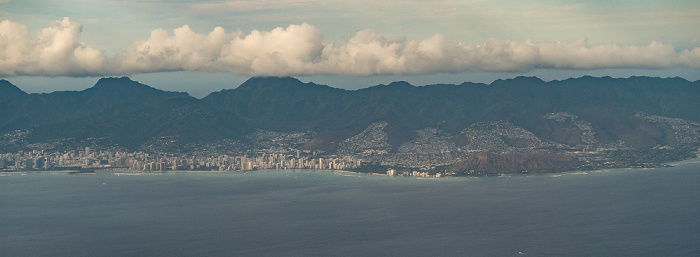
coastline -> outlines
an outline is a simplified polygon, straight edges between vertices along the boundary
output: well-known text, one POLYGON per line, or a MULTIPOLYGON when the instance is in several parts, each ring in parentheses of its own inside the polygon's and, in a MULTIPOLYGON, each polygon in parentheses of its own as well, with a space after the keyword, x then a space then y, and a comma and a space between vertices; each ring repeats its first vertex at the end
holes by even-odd
POLYGON ((687 159, 674 162, 666 163, 666 164, 671 166, 671 167, 679 165, 682 165, 696 163, 700 163, 700 151, 698 152, 697 152, 695 157, 687 159))
POLYGON ((525 172, 485 174, 475 175, 464 175, 444 174, 440 176, 414 176, 409 173, 409 175, 388 175, 387 173, 369 172, 362 172, 346 170, 312 169, 280 169, 250 170, 246 171, 240 170, 231 171, 209 170, 176 170, 148 171, 134 170, 127 168, 114 168, 69 170, 36 170, 0 171, 0 174, 37 173, 73 174, 92 175, 103 173, 111 173, 118 176, 123 175, 160 174, 203 173, 246 173, 253 172, 276 171, 294 170, 316 172, 334 172, 342 174, 361 174, 378 176, 399 177, 414 177, 417 179, 424 179, 428 178, 433 179, 455 177, 503 177, 518 176, 557 175, 596 172, 618 169, 653 169, 674 167, 689 164, 700 163, 700 150, 693 157, 677 161, 659 164, 657 167, 608 167, 597 169, 587 169, 573 170, 554 172, 530 173, 525 172))

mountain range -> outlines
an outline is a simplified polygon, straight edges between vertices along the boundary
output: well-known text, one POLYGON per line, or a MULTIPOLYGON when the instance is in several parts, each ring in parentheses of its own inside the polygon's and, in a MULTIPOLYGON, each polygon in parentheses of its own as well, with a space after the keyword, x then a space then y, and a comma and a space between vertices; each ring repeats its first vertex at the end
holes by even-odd
POLYGON ((347 150, 351 141, 372 133, 372 128, 382 130, 382 149, 391 152, 401 152, 407 145, 416 144, 427 129, 433 129, 432 140, 440 137, 457 148, 494 151, 507 149, 621 146, 630 149, 697 146, 700 127, 700 82, 676 78, 632 77, 628 78, 586 77, 546 82, 533 76, 495 81, 489 84, 473 83, 414 86, 406 82, 396 82, 355 90, 345 90, 312 83, 304 83, 292 77, 254 77, 235 88, 215 92, 199 100, 184 93, 158 90, 125 77, 100 79, 93 87, 80 91, 64 91, 29 95, 6 80, 0 80, 0 132, 4 139, 3 148, 21 149, 27 145, 69 139, 73 142, 99 138, 103 144, 117 145, 135 151, 156 140, 165 138, 176 144, 202 143, 231 140, 247 144, 255 131, 269 131, 283 133, 306 133, 310 136, 299 147, 303 149, 333 153, 347 150), (8 140, 21 131, 22 140, 8 140), (487 142, 490 146, 477 148, 487 142))

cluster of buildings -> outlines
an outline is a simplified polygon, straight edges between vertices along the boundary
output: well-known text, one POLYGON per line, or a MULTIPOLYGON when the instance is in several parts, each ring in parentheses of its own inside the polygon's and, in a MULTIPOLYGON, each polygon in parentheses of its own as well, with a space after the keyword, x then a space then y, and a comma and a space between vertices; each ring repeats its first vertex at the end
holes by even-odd
POLYGON ((361 162, 351 157, 321 157, 308 153, 299 151, 291 152, 264 152, 250 155, 231 156, 227 155, 203 157, 188 155, 158 154, 152 154, 141 152, 103 151, 95 151, 87 147, 83 149, 60 152, 47 152, 35 150, 28 152, 6 153, 0 154, 0 170, 7 171, 48 170, 68 170, 114 168, 126 168, 133 171, 163 171, 186 170, 211 171, 238 171, 280 169, 308 169, 339 170, 355 168, 360 166, 361 162))
MULTIPOLYGON (((129 152, 122 150, 98 150, 87 147, 75 150, 62 151, 37 150, 0 153, 0 171, 53 170, 68 170, 122 168, 137 172, 190 170, 195 171, 238 171, 280 169, 361 170, 361 163, 399 168, 403 171, 387 171, 388 175, 420 177, 433 175, 438 168, 463 161, 472 154, 483 151, 502 152, 530 152, 542 150, 569 153, 591 169, 619 167, 650 167, 671 160, 683 159, 686 153, 682 148, 674 153, 674 147, 662 146, 646 150, 637 150, 626 147, 622 140, 600 145, 595 139, 591 124, 572 114, 561 112, 548 114, 545 118, 560 122, 573 122, 581 132, 581 144, 574 147, 541 139, 525 129, 504 121, 476 123, 463 130, 457 135, 451 135, 436 128, 426 128, 416 131, 416 137, 394 148, 389 143, 385 129, 389 123, 384 121, 372 123, 363 132, 339 142, 336 153, 321 153, 296 150, 314 137, 314 132, 288 133, 259 130, 249 135, 247 144, 231 140, 185 145, 180 153, 171 153, 168 143, 173 140, 166 138, 141 148, 140 152, 129 152), (668 150, 663 153, 656 150, 668 150)), ((638 113, 636 117, 655 123, 662 123, 668 126, 675 139, 675 144, 680 146, 695 145, 700 141, 700 123, 679 119, 638 113)), ((24 132, 17 131, 5 135, 2 140, 12 143, 22 138, 24 132)), ((36 145, 33 149, 66 149, 36 145)))
POLYGON ((443 176, 443 174, 441 173, 430 174, 429 172, 414 171, 406 172, 401 172, 397 171, 394 169, 388 169, 386 173, 389 176, 400 176, 421 177, 438 177, 438 178, 443 176))

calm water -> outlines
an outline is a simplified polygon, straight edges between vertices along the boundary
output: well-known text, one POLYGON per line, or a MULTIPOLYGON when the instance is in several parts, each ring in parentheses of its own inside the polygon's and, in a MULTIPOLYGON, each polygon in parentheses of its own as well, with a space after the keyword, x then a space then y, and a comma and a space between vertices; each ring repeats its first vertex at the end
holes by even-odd
POLYGON ((696 159, 665 169, 629 169, 556 175, 479 178, 416 179, 329 172, 295 171, 265 171, 250 173, 182 173, 118 176, 113 173, 89 175, 47 174, 43 173, 3 174, 0 178, 0 256, 700 256, 700 162, 696 159))

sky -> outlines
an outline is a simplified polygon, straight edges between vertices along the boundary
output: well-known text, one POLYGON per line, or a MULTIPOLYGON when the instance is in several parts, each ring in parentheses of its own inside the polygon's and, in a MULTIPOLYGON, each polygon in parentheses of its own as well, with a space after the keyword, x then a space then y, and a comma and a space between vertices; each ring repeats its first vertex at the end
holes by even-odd
POLYGON ((125 76, 160 89, 186 92, 200 98, 211 92, 236 87, 251 76, 293 76, 305 81, 348 89, 355 89, 402 80, 417 85, 443 83, 484 82, 520 76, 537 76, 547 81, 587 75, 620 77, 639 76, 680 77, 693 81, 700 80, 700 2, 693 0, 584 1, 564 0, 559 1, 541 0, 522 1, 490 0, 389 0, 319 1, 309 0, 211 1, 177 0, 0 0, 0 78, 8 80, 27 92, 49 92, 61 90, 80 90, 90 87, 101 77, 125 76))

